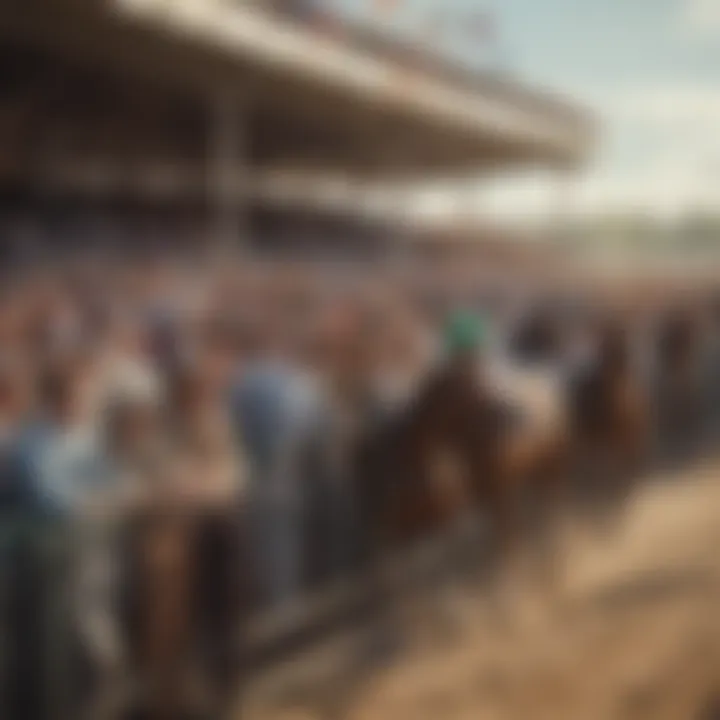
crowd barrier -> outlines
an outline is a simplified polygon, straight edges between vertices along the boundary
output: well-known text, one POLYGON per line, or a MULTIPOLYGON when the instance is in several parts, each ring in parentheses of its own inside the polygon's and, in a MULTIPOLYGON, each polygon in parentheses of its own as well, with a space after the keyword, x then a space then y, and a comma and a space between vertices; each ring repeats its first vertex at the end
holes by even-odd
MULTIPOLYGON (((75 580, 80 547, 77 536, 67 524, 48 518, 33 518, 14 515, 0 520, 0 718, 28 720, 80 720, 92 677, 80 651, 77 632, 78 608, 75 580)), ((238 647, 243 647, 247 670, 260 671, 293 650, 364 617, 368 606, 376 604, 378 589, 365 572, 353 573, 346 577, 306 592, 280 606, 251 612, 239 628, 238 647)), ((394 594, 415 587, 448 570, 447 557, 468 540, 453 533, 447 533, 385 558, 383 575, 393 578, 394 594)))

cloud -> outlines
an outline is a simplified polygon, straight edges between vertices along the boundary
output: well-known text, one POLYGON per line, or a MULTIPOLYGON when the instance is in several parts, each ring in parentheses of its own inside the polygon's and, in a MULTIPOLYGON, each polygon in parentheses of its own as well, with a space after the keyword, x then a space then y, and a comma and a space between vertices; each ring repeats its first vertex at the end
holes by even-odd
POLYGON ((615 119, 648 122, 662 126, 685 126, 689 124, 717 125, 720 121, 720 96, 715 85, 699 83, 674 83, 670 84, 651 84, 646 86, 622 89, 615 92, 615 97, 608 98, 607 110, 615 119))
POLYGON ((494 217, 522 222, 555 217, 563 213, 573 215, 596 214, 608 211, 641 211, 661 216, 672 215, 689 208, 706 208, 716 212, 720 205, 720 95, 710 83, 673 81, 646 83, 622 83, 584 88, 582 100, 599 110, 605 119, 606 131, 600 136, 599 161, 565 183, 549 172, 523 173, 479 180, 470 187, 463 185, 459 202, 453 185, 437 186, 418 196, 413 207, 426 218, 453 216, 471 210, 480 217, 494 217))
MULTIPOLYGON (((641 210, 659 215, 676 213, 690 207, 701 207, 716 210, 720 207, 720 125, 720 96, 710 84, 674 82, 617 87, 595 92, 595 106, 604 109, 607 122, 606 132, 601 139, 600 162, 590 167, 573 182, 567 193, 569 213, 596 213, 605 210, 641 210)), ((539 186, 553 184, 552 180, 537 178, 534 190, 522 189, 520 183, 508 182, 498 191, 503 200, 493 200, 493 204, 508 214, 533 208, 539 215, 562 211, 558 205, 543 199, 539 186)))
POLYGON ((680 25, 695 35, 716 35, 720 30, 720 0, 684 0, 681 8, 680 25))
POLYGON ((574 94, 580 102, 592 108, 609 124, 635 122, 649 123, 655 126, 664 126, 684 124, 699 121, 714 125, 720 121, 720 95, 715 84, 707 82, 673 80, 675 81, 656 81, 625 83, 621 82, 610 85, 597 85, 580 89, 574 94))

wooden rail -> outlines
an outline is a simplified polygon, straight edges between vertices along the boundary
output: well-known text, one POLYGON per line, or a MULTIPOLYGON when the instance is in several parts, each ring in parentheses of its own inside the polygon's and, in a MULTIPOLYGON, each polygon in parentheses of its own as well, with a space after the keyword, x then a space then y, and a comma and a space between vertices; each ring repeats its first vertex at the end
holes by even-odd
POLYGON ((369 617, 373 610, 383 603, 396 602, 411 592, 445 582, 452 576, 466 575, 472 570, 480 574, 488 569, 485 524, 477 517, 472 517, 446 532, 433 536, 410 547, 393 553, 378 564, 273 608, 251 615, 241 630, 241 643, 249 672, 261 669, 274 661, 323 639, 369 617))

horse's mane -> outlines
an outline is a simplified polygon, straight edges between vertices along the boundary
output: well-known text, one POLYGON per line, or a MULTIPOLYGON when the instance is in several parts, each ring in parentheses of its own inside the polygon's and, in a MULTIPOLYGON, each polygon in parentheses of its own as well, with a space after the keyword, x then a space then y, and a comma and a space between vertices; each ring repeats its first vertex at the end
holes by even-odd
POLYGON ((557 353, 560 342, 560 334, 557 325, 547 313, 537 312, 522 320, 512 335, 510 348, 513 355, 518 359, 529 362, 546 361, 557 353))
POLYGON ((658 336, 658 352, 661 359, 666 365, 672 365, 683 360, 690 351, 694 340, 697 336, 693 319, 688 313, 677 312, 668 316, 661 324, 658 336))

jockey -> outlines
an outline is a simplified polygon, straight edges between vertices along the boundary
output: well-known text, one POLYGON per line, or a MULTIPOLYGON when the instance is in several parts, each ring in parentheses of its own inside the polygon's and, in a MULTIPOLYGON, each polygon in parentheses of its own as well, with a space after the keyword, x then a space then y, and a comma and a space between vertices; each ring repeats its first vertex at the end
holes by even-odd
POLYGON ((499 363, 493 363, 489 355, 489 329, 483 318, 469 312, 461 311, 451 316, 445 327, 444 336, 444 357, 436 374, 434 383, 437 393, 454 397, 456 402, 463 406, 473 403, 472 397, 477 398, 478 394, 487 395, 486 391, 492 383, 492 395, 498 398, 496 378, 499 363))

